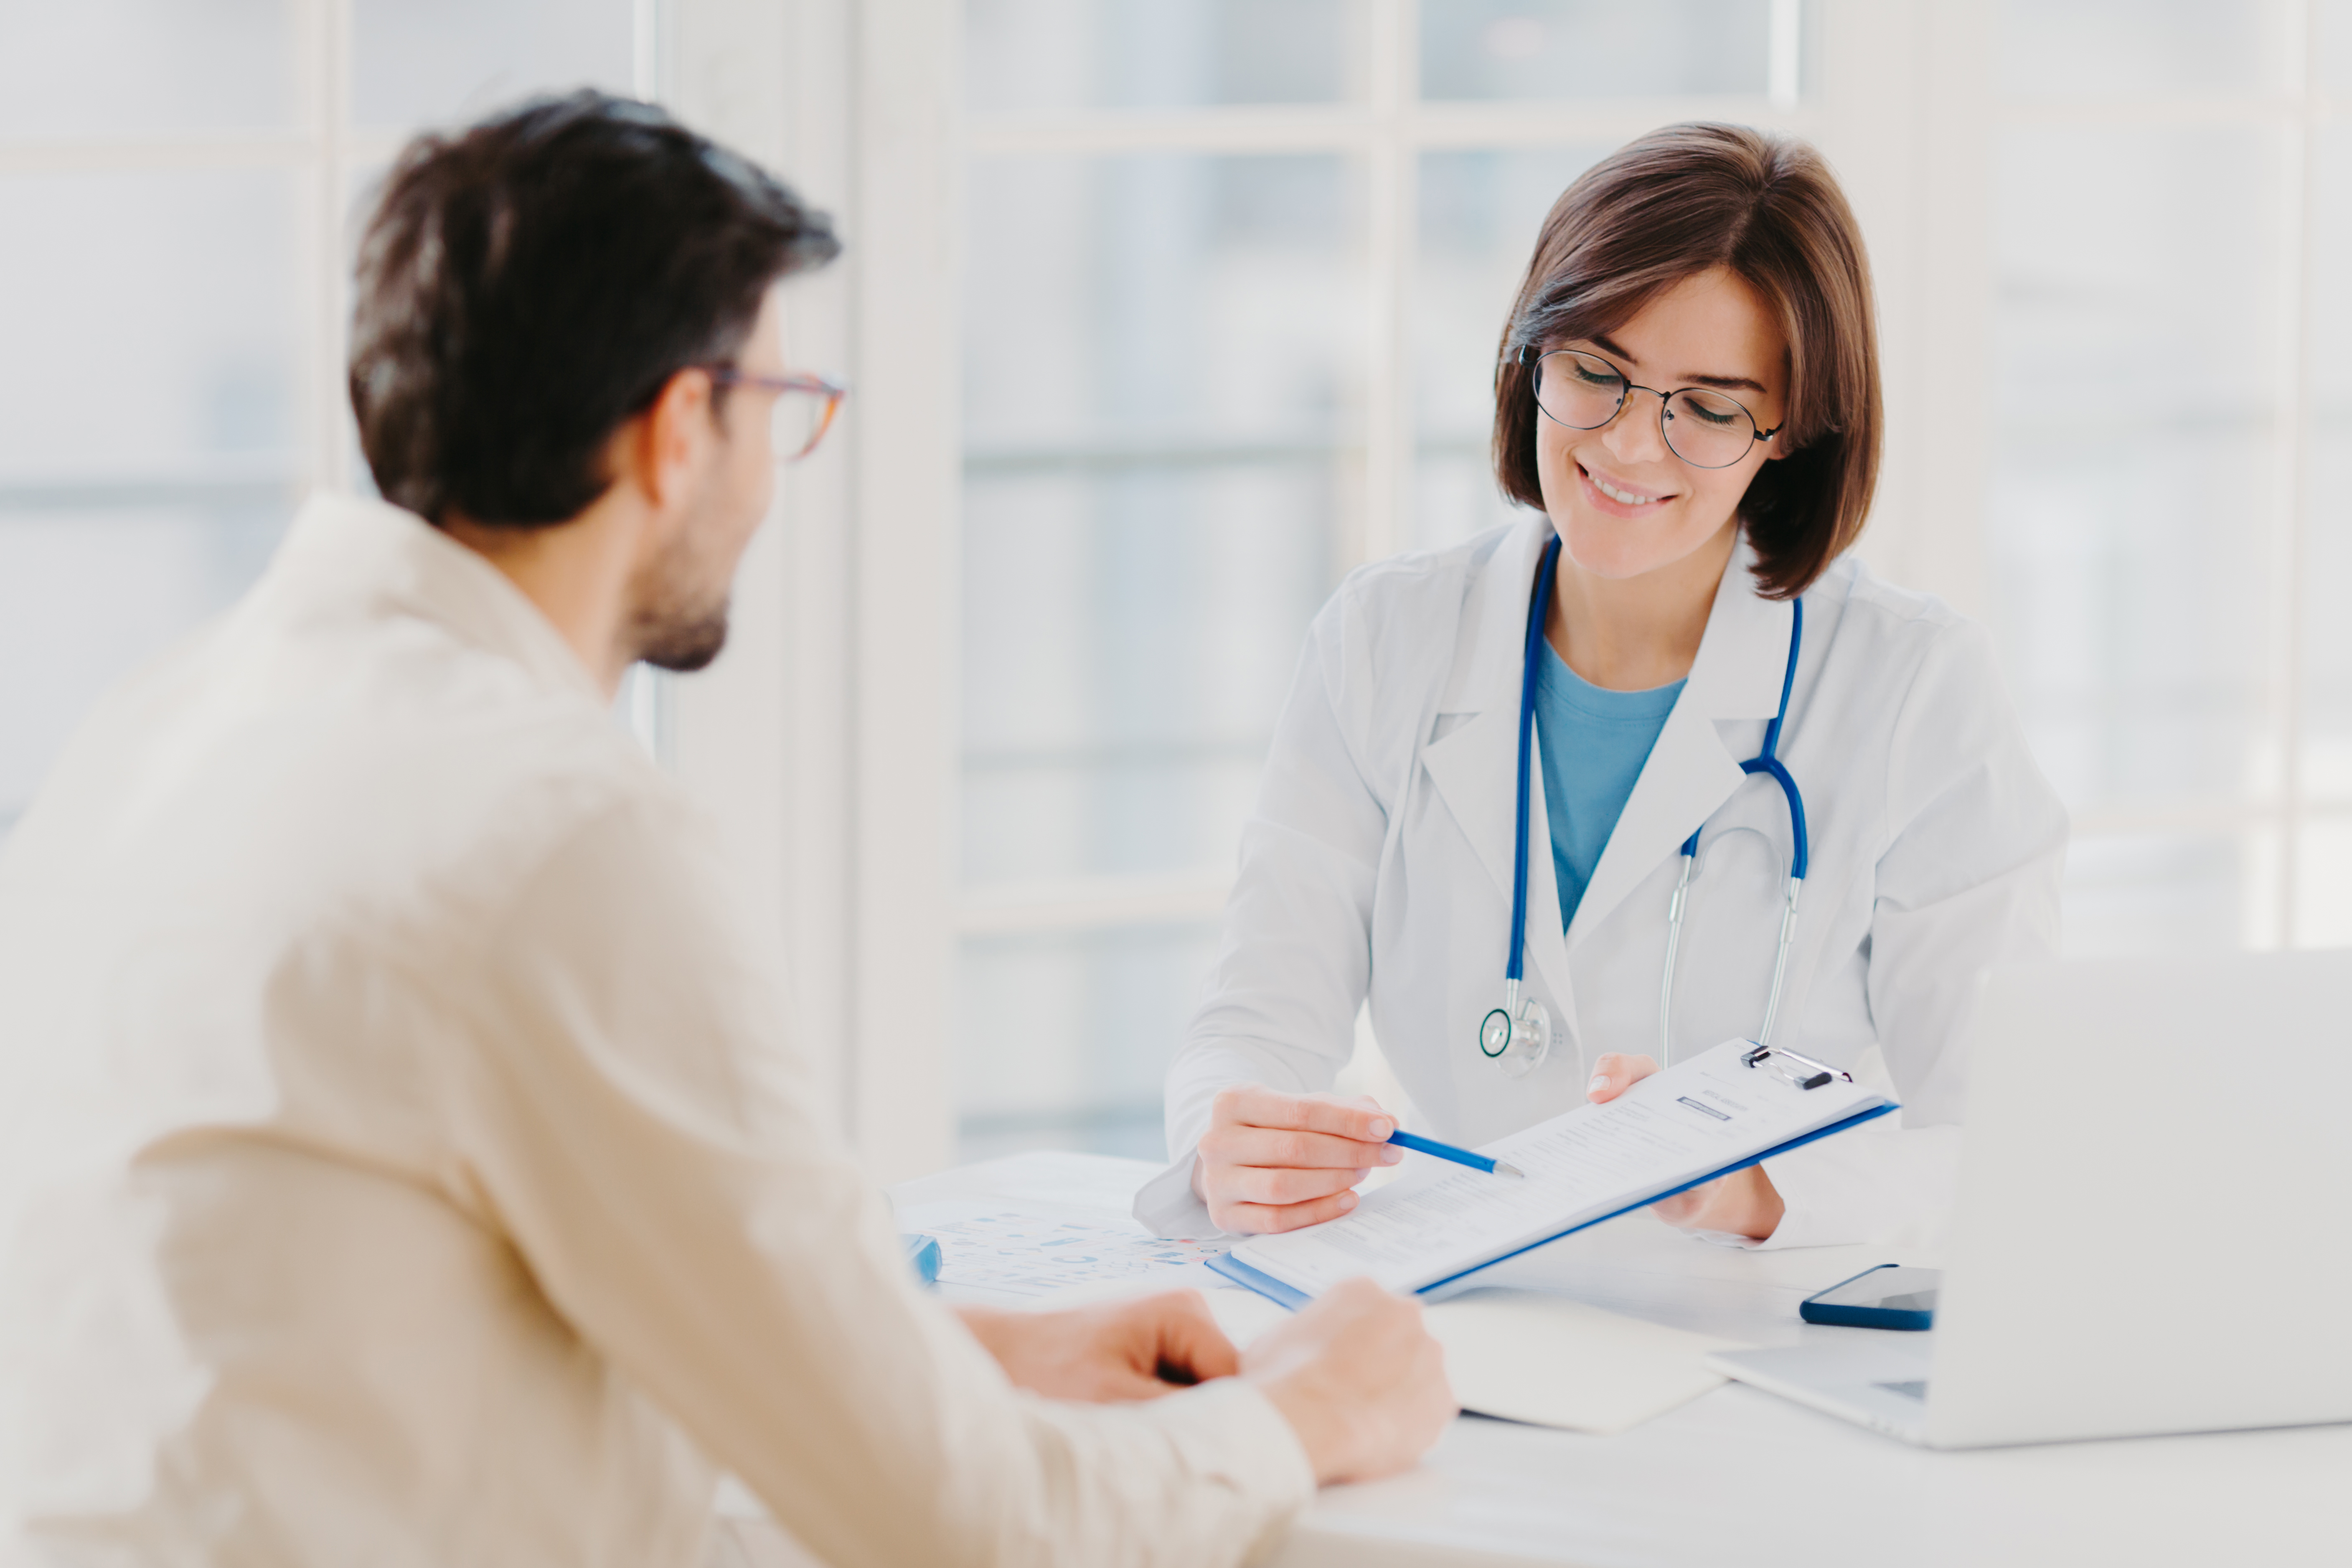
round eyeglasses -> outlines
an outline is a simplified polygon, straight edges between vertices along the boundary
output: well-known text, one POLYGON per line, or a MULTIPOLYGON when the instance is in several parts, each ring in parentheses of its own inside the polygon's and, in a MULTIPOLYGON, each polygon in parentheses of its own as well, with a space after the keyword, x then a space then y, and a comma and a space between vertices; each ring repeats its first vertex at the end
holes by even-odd
POLYGON ((1559 350, 1539 353, 1530 344, 1519 350, 1519 363, 1535 371, 1535 399, 1544 415, 1565 427, 1580 430, 1598 429, 1612 422, 1634 391, 1646 391, 1660 398, 1661 437, 1677 458, 1696 468, 1717 468, 1733 466, 1747 457, 1755 444, 1770 438, 1786 426, 1762 430, 1744 405, 1720 390, 1692 386, 1669 393, 1637 385, 1606 359, 1581 351, 1559 350))
POLYGON ((753 374, 727 365, 708 366, 714 385, 744 385, 776 395, 772 409, 772 449, 780 462, 796 462, 813 452, 830 427, 849 388, 818 375, 799 374, 782 376, 753 374))

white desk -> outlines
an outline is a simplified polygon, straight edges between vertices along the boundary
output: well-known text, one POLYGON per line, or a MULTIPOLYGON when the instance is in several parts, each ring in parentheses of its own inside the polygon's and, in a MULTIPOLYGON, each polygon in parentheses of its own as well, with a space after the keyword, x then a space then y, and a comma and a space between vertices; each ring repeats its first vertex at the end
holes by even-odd
MULTIPOLYGON (((1605 1438, 1464 1416, 1418 1470, 1378 1484, 1326 1489, 1273 1561, 1282 1568, 1398 1568, 1423 1564, 1682 1564, 1753 1568, 1958 1568, 1987 1564, 2352 1564, 2352 1426, 1938 1454, 1911 1447, 1738 1384, 1728 1384, 1657 1420, 1605 1438)), ((1539 1286, 1615 1311, 1768 1346, 1863 1331, 1801 1324, 1796 1309, 1802 1297, 1877 1261, 1916 1261, 1875 1248, 1747 1253, 1700 1243, 1633 1215, 1514 1261, 1510 1283, 1539 1286)), ((894 1190, 899 1203, 983 1196, 1041 1205, 1097 1219, 1124 1217, 1130 1193, 1153 1168, 1139 1163, 1075 1155, 1029 1155, 952 1170, 894 1190)))

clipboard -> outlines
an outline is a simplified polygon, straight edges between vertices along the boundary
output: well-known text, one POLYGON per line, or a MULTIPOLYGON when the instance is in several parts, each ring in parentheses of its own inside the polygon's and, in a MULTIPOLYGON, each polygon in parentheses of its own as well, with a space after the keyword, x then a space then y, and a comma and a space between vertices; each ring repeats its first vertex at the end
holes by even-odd
MULTIPOLYGON (((1581 1221, 1415 1289, 1413 1295, 1433 1300, 1475 1274, 1552 1242, 1879 1118, 1901 1108, 1894 1101, 1884 1101, 1766 1149, 1728 1163, 1671 1187, 1636 1197, 1605 1213, 1581 1221)), ((1777 1077, 1801 1089, 1811 1089, 1838 1079, 1852 1082, 1850 1074, 1786 1048, 1751 1044, 1752 1048, 1739 1055, 1741 1063, 1750 1068, 1769 1068, 1777 1077)), ((1212 1270, 1295 1311, 1314 1299, 1301 1289, 1272 1277, 1229 1252, 1206 1261, 1212 1270)))

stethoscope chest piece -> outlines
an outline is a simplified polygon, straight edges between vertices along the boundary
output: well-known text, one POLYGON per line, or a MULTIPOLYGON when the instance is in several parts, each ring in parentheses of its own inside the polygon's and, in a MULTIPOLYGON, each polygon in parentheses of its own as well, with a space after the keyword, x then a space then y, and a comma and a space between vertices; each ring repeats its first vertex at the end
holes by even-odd
POLYGON ((1491 1010, 1482 1022, 1478 1037, 1479 1050, 1511 1078, 1525 1077, 1548 1058, 1552 1031, 1547 1008, 1532 996, 1491 1010))

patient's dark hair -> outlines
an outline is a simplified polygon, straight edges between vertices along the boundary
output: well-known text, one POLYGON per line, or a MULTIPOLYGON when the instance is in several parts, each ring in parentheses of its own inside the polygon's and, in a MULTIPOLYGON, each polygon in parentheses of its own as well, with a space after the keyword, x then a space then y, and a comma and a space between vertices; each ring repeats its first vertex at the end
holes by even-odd
POLYGON ((529 529, 577 516, 609 487, 603 454, 614 430, 650 405, 675 374, 689 366, 732 363, 777 279, 826 263, 840 248, 827 220, 764 171, 641 102, 586 91, 523 104, 457 133, 421 135, 401 153, 365 230, 358 259, 349 385, 363 450, 383 497, 439 524, 454 512, 478 523, 529 529))

